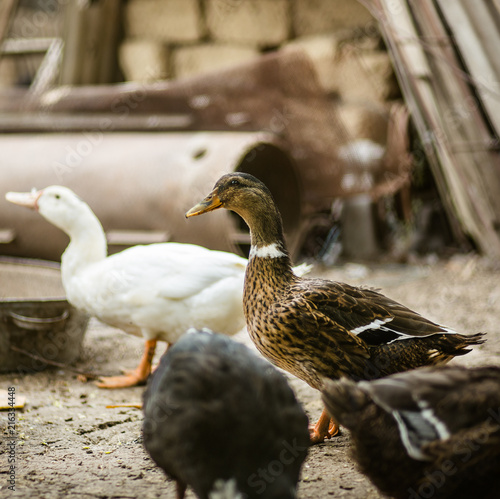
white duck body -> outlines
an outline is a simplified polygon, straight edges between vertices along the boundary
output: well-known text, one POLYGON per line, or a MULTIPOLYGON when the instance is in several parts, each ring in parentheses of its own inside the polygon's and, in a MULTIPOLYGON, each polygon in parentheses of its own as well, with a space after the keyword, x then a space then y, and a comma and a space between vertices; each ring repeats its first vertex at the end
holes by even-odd
POLYGON ((137 336, 143 336, 146 340, 155 339, 174 344, 187 329, 207 327, 228 335, 233 335, 244 327, 245 323, 242 308, 243 288, 246 260, 230 253, 209 250, 199 246, 177 243, 166 243, 132 247, 119 253, 85 263, 81 250, 72 240, 61 259, 62 278, 68 301, 78 308, 83 309, 103 322, 137 336))
POLYGON ((69 302, 105 323, 149 340, 155 339, 173 343, 190 327, 208 327, 232 336, 245 325, 242 307, 243 285, 247 260, 231 253, 211 250, 196 245, 177 243, 163 243, 132 247, 114 255, 108 256, 105 234, 101 224, 88 205, 69 189, 62 186, 52 186, 37 192, 27 193, 10 193, 6 196, 9 201, 37 209, 42 216, 65 232, 71 239, 61 258, 62 282, 69 302))

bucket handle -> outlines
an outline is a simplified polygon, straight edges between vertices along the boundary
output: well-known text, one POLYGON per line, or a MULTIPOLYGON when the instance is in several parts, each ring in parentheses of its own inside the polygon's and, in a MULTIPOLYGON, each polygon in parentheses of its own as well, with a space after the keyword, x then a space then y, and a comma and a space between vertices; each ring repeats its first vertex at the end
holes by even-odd
POLYGON ((40 331, 41 330, 47 330, 52 328, 55 326, 65 322, 69 316, 69 311, 66 309, 61 315, 54 317, 45 318, 31 317, 24 316, 13 312, 9 312, 9 315, 14 324, 23 329, 40 331))

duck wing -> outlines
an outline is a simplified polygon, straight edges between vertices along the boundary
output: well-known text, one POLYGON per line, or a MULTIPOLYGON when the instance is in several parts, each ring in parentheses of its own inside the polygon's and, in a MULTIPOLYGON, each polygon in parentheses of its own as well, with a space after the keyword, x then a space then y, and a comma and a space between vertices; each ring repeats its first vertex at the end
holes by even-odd
POLYGON ((308 280, 305 286, 303 280, 275 294, 264 314, 256 314, 247 321, 248 329, 257 348, 274 363, 283 369, 287 370, 315 387, 321 386, 321 377, 335 378, 352 373, 363 372, 366 361, 370 358, 369 349, 365 342, 350 333, 339 311, 345 304, 339 294, 332 295, 328 286, 321 286, 322 281, 308 280))
POLYGON ((322 280, 311 280, 303 279, 298 286, 306 288, 302 291, 310 304, 323 314, 329 317, 331 321, 370 346, 378 346, 411 338, 418 338, 445 333, 456 334, 455 331, 435 323, 395 301, 374 290, 355 287, 344 283, 322 280))
POLYGON ((246 260, 233 254, 208 250, 198 246, 168 243, 148 246, 136 246, 111 256, 96 264, 83 275, 78 277, 94 282, 102 300, 107 296, 127 298, 153 295, 166 299, 179 300, 187 299, 217 282, 229 277, 243 278, 246 266, 246 260))
POLYGON ((95 263, 72 277, 67 293, 70 302, 106 323, 137 335, 144 334, 145 330, 166 333, 160 338, 173 343, 189 327, 206 325, 232 335, 244 326, 242 307, 243 282, 246 265, 246 260, 235 255, 222 252, 214 252, 201 247, 170 243, 165 244, 134 247, 95 263))

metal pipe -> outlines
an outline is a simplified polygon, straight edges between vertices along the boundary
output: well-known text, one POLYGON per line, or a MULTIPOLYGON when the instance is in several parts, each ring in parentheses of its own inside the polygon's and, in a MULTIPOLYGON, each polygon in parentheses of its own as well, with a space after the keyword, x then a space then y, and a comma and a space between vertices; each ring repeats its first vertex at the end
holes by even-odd
MULTIPOLYGON (((24 191, 56 184, 68 186, 88 203, 101 221, 106 232, 121 235, 115 241, 126 244, 129 233, 130 244, 166 240, 199 244, 211 248, 244 254, 249 241, 247 228, 238 216, 225 210, 187 221, 184 212, 211 190, 216 180, 223 174, 232 171, 244 171, 255 175, 265 182, 273 193, 283 215, 285 229, 292 253, 298 245, 302 214, 302 197, 298 173, 282 142, 274 134, 262 132, 132 133, 107 133, 101 129, 88 132, 65 134, 17 134, 0 136, 3 166, 0 170, 0 230, 14 231, 14 240, 0 245, 0 254, 59 260, 69 238, 39 215, 6 202, 4 198, 7 191, 24 191)), ((109 252, 123 249, 124 245, 112 245, 109 252)))

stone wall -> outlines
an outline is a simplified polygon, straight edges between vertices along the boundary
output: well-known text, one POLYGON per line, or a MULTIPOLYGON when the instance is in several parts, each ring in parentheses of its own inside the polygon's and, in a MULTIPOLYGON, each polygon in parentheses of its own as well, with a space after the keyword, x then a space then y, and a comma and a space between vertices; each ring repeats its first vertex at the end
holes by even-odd
POLYGON ((384 142, 386 102, 399 95, 389 57, 383 49, 375 21, 369 12, 355 0, 127 0, 124 14, 124 40, 119 49, 120 66, 126 80, 145 81, 186 77, 220 69, 252 59, 269 50, 304 50, 310 57, 316 69, 320 83, 328 94, 335 98, 340 115, 352 136, 384 142))

